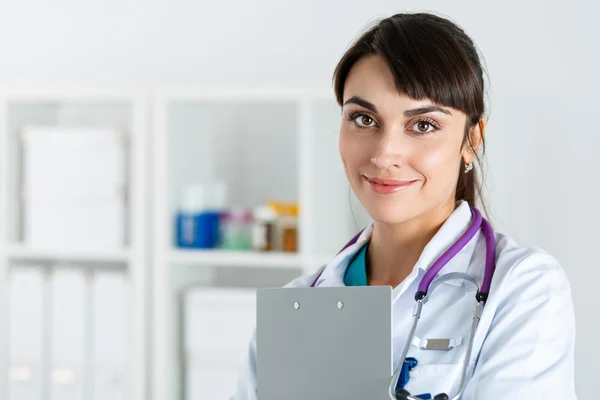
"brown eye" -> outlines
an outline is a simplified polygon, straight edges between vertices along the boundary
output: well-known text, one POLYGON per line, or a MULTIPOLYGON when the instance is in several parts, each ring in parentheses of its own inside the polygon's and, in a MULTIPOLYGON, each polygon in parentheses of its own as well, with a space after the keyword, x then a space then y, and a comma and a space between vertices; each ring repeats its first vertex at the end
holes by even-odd
POLYGON ((412 130, 414 133, 421 134, 427 134, 431 133, 437 129, 439 129, 439 127, 432 122, 425 120, 421 120, 417 122, 412 126, 412 130))
POLYGON ((354 119, 354 122, 360 127, 364 128, 373 126, 374 122, 373 118, 369 117, 370 116, 363 114, 359 114, 361 115, 357 115, 354 119))
POLYGON ((427 132, 428 128, 431 126, 428 122, 422 121, 420 121, 417 125, 419 131, 423 132, 427 132))

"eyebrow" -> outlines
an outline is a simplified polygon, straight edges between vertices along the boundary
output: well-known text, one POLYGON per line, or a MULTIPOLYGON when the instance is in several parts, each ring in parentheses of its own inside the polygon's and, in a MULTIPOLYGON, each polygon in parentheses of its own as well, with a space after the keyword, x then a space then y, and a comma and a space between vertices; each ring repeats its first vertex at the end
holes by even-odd
MULTIPOLYGON (((404 111, 404 116, 409 117, 429 113, 436 112, 440 112, 449 115, 453 114, 448 110, 435 105, 426 106, 417 108, 404 111)), ((372 103, 358 96, 353 96, 344 103, 344 106, 351 103, 356 104, 365 108, 373 112, 377 112, 376 106, 372 103)))
POLYGON ((344 106, 351 103, 356 104, 365 108, 373 112, 377 112, 377 110, 376 106, 372 103, 358 96, 353 96, 344 103, 344 106))

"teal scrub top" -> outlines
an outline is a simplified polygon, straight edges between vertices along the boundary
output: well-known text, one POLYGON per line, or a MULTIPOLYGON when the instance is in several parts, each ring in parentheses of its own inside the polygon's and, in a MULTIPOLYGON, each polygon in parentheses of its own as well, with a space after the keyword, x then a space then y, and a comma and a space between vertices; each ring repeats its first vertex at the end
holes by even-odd
POLYGON ((368 242, 358 251, 350 262, 346 270, 344 277, 344 284, 347 286, 367 286, 368 284, 366 268, 366 255, 368 246, 368 242))

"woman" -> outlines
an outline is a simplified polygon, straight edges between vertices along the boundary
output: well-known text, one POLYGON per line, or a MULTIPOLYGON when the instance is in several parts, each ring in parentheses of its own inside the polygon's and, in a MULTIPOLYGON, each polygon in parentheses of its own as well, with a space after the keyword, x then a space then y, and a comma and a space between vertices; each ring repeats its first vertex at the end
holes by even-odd
MULTIPOLYGON (((473 217, 470 207, 480 203, 478 177, 481 171, 473 166, 483 152, 485 131, 483 70, 474 44, 460 28, 448 20, 429 14, 397 14, 383 20, 360 37, 339 62, 334 75, 335 93, 343 113, 339 139, 339 151, 350 186, 374 222, 363 231, 357 240, 317 273, 294 280, 289 286, 389 285, 393 287, 394 308, 394 370, 398 364, 411 324, 415 293, 424 274, 436 259, 465 232, 473 217)), ((462 399, 542 399, 575 400, 573 368, 575 328, 570 286, 561 266, 553 257, 536 247, 520 247, 506 235, 496 232, 496 268, 489 295, 475 338, 462 399)), ((460 384, 462 360, 475 306, 473 296, 464 294, 468 287, 463 281, 448 281, 437 288, 424 309, 418 329, 429 337, 457 339, 454 348, 443 352, 422 350, 418 339, 408 353, 419 360, 405 388, 412 393, 446 393, 453 397, 460 384)), ((482 281, 486 249, 484 235, 479 232, 446 266, 441 273, 464 272, 482 281)), ((251 344, 248 363, 241 375, 235 400, 256 399, 255 337, 251 344)))

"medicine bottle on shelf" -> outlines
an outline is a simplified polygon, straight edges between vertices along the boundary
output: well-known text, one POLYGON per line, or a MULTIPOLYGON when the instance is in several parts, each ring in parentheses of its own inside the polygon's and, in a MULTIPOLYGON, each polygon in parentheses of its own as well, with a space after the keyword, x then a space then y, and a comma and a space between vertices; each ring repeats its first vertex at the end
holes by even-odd
POLYGON ((282 236, 282 250, 285 252, 298 252, 298 206, 296 203, 287 205, 284 209, 284 213, 280 220, 282 236))
POLYGON ((253 214, 252 241, 254 251, 273 251, 275 248, 274 244, 275 226, 277 218, 277 211, 271 206, 266 205, 264 206, 255 207, 253 214))
POLYGON ((226 202, 226 184, 220 180, 209 184, 202 184, 189 185, 184 188, 182 195, 181 207, 178 211, 176 221, 177 241, 177 246, 182 248, 211 249, 217 247, 219 240, 219 219, 226 202))
POLYGON ((231 250, 252 250, 252 213, 249 211, 237 208, 232 208, 221 215, 221 248, 231 250))
POLYGON ((284 213, 284 209, 285 207, 283 203, 278 201, 268 201, 267 206, 271 208, 275 214, 275 219, 272 226, 272 251, 282 251, 283 243, 283 239, 281 222, 281 218, 284 213))
POLYGON ((215 246, 217 235, 211 228, 218 226, 218 217, 214 218, 212 216, 205 213, 205 203, 206 197, 205 188, 201 185, 189 185, 183 189, 181 205, 177 215, 177 236, 177 246, 183 248, 210 248, 215 246))

